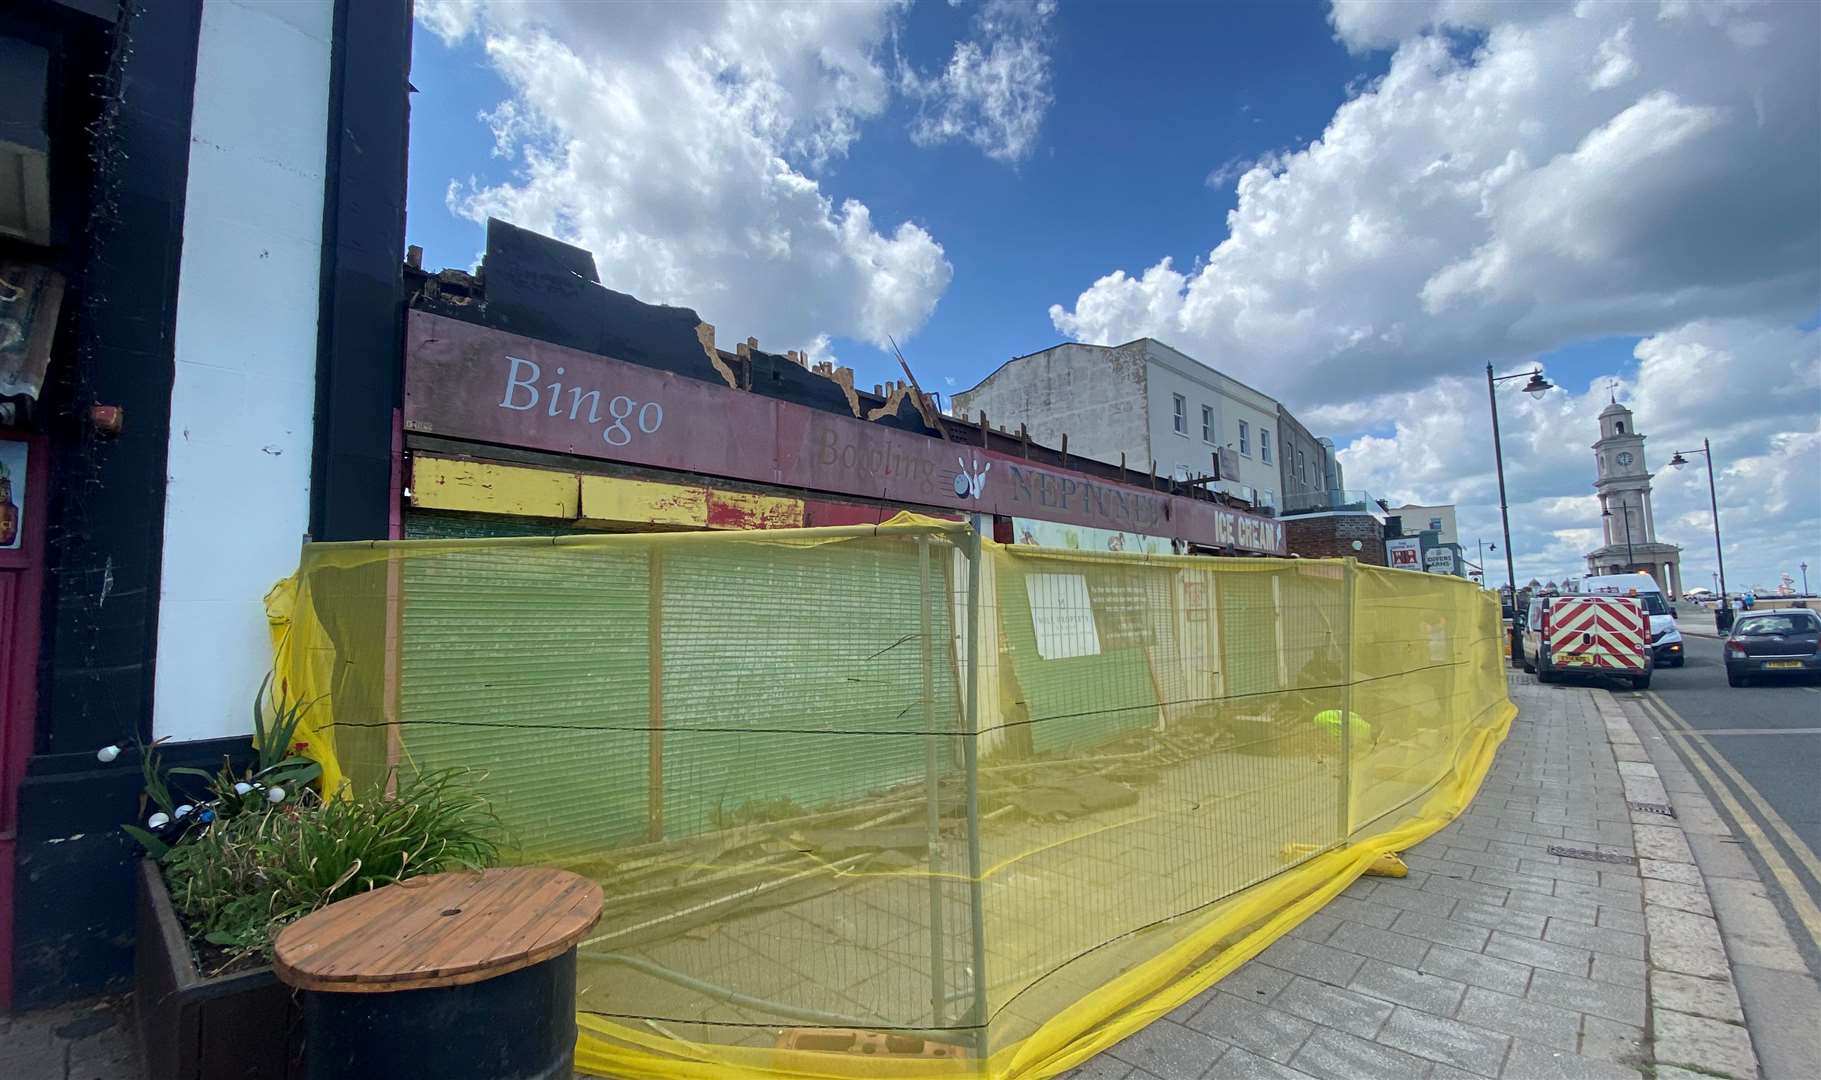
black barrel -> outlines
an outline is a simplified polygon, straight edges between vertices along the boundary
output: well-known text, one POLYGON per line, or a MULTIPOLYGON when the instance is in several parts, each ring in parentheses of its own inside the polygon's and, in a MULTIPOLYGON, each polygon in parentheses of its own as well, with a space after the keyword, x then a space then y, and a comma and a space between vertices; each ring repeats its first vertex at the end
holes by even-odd
POLYGON ((575 1008, 576 952, 571 949, 552 959, 483 981, 456 986, 386 992, 303 992, 307 1075, 314 1080, 572 1080, 577 1029, 575 1008))

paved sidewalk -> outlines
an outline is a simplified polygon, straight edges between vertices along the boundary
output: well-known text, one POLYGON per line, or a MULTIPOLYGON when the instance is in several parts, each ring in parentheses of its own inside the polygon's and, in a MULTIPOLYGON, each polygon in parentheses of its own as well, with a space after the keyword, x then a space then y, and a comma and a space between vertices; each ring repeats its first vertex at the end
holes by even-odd
MULTIPOLYGON (((1323 1080, 1450 1080, 1474 1076, 1507 1080, 1688 1080, 1697 1075, 1752 1076, 1756 1067, 1743 1028, 1690 1013, 1676 1021, 1677 1063, 1699 1064, 1702 1074, 1650 1065, 1647 925, 1640 867, 1634 863, 1634 820, 1668 820, 1631 811, 1612 739, 1630 739, 1626 768, 1649 768, 1608 693, 1583 688, 1542 686, 1516 675, 1511 689, 1520 713, 1478 797, 1461 818, 1405 854, 1412 873, 1404 880, 1362 878, 1330 905, 1212 989, 1069 1075, 1074 1080, 1201 1080, 1314 1077, 1323 1080), (1550 846, 1616 857, 1612 862, 1550 854, 1550 846)), ((1681 974, 1673 989, 1688 1001, 1713 999, 1706 1013, 1736 1008, 1721 952, 1717 979, 1710 954, 1699 958, 1704 974, 1681 974)), ((1659 929, 1690 949, 1706 947, 1700 928, 1669 917, 1659 929)), ((1664 862, 1646 864, 1684 877, 1683 889, 1705 891, 1699 880, 1664 862)))
POLYGON ((0 1017, 0 1077, 22 1080, 137 1080, 140 1074, 131 1028, 133 1022, 130 1001, 120 998, 102 998, 40 1011, 0 1017))

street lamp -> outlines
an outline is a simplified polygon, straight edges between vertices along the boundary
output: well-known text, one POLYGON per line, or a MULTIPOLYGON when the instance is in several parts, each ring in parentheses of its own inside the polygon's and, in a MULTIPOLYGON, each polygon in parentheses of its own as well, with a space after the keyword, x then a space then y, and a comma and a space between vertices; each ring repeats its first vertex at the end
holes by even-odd
MULTIPOLYGON (((1629 511, 1631 507, 1621 499, 1621 508, 1624 513, 1627 551, 1627 572, 1636 572, 1636 566, 1630 524, 1629 511)), ((1609 507, 1602 507, 1602 517, 1608 518, 1612 517, 1609 507)))
POLYGON ((1804 597, 1809 595, 1808 585, 1806 575, 1807 565, 1804 560, 1799 565, 1802 577, 1802 592, 1804 597))
POLYGON ((1689 463, 1684 455, 1698 453, 1705 456, 1708 476, 1720 590, 1720 614, 1716 614, 1716 628, 1724 630, 1731 626, 1730 608, 1725 585, 1723 555, 1715 489, 1713 462, 1709 440, 1704 437, 1702 449, 1697 450, 1677 451, 1668 463, 1679 471, 1689 463))
MULTIPOLYGON (((1506 557, 1509 595, 1515 612, 1517 601, 1514 563, 1511 547, 1506 487, 1502 463, 1502 451, 1497 411, 1496 384, 1528 376, 1528 381, 1522 390, 1537 399, 1553 387, 1542 375, 1540 367, 1524 373, 1495 377, 1493 365, 1488 363, 1486 367, 1496 468, 1499 488, 1501 519, 1506 557)), ((1515 617, 1510 632, 1510 661, 1514 667, 1522 664, 1522 641, 1515 617)))

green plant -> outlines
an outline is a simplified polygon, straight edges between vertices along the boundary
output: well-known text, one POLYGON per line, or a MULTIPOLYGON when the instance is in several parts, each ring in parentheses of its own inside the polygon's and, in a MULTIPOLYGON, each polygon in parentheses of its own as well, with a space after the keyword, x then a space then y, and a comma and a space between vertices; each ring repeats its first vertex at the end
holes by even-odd
POLYGON ((336 901, 410 877, 461 868, 479 868, 498 860, 499 824, 486 799, 470 785, 467 771, 456 769, 398 778, 394 794, 373 793, 326 800, 308 788, 292 801, 218 820, 170 849, 161 862, 174 903, 194 936, 228 950, 230 960, 268 952, 278 932, 291 921, 336 901))
POLYGON ((314 703, 287 700, 282 688, 272 687, 272 676, 267 674, 253 702, 253 746, 258 759, 254 778, 270 785, 286 784, 296 786, 313 781, 322 774, 319 763, 296 755, 308 746, 295 738, 303 717, 314 703), (269 699, 271 708, 269 718, 263 703, 269 699))
MULTIPOLYGON (((158 810, 143 825, 122 826, 152 857, 163 860, 177 844, 218 819, 229 819, 294 797, 322 775, 320 763, 300 755, 308 746, 295 738, 302 719, 312 703, 288 701, 267 674, 254 698, 252 740, 257 763, 238 775, 228 760, 214 773, 192 767, 163 768, 157 747, 163 740, 138 745, 144 792, 141 813, 147 802, 158 810), (197 798, 193 804, 180 804, 170 785, 176 776, 199 779, 207 798, 197 798)), ((105 762, 116 759, 120 747, 110 745, 97 755, 105 762)))

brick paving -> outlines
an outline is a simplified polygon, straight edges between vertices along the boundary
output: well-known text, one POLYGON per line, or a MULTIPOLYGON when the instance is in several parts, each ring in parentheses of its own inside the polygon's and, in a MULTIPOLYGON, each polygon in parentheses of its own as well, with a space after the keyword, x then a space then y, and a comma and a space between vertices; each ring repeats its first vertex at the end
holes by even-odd
MULTIPOLYGON (((1226 979, 1156 1024, 1065 1076, 1073 1080, 1377 1080, 1608 1080, 1634 1080, 1646 1074, 1648 999, 1646 888, 1655 921, 1685 914, 1696 919, 1706 890, 1697 877, 1672 896, 1661 879, 1646 884, 1637 865, 1552 856, 1551 845, 1621 856, 1637 855, 1626 787, 1596 692, 1513 679, 1512 693, 1520 712, 1477 799, 1461 817, 1407 853, 1408 879, 1361 879, 1321 912, 1226 979)), ((1673 1035, 1685 1046, 1739 1039, 1744 1029, 1692 1016, 1673 1035)), ((1715 959, 1698 930, 1685 930, 1683 970, 1715 959)), ((1647 841, 1677 867, 1689 861, 1678 829, 1647 841)), ((1701 995, 1732 1000, 1696 974, 1666 988, 1690 1001, 1701 995)))

